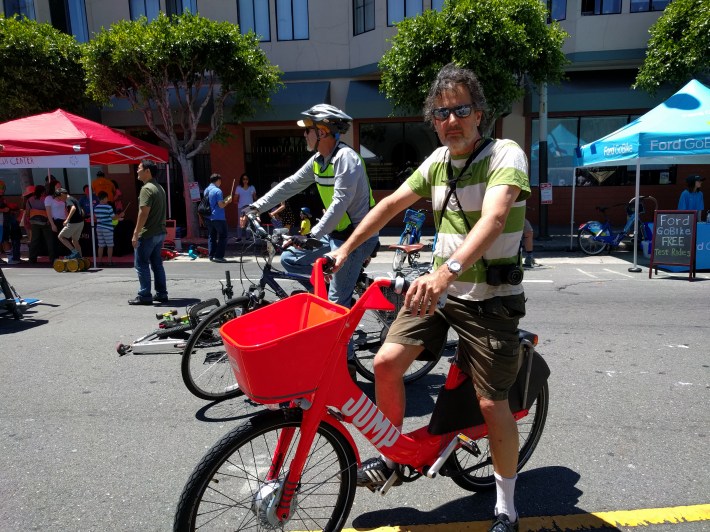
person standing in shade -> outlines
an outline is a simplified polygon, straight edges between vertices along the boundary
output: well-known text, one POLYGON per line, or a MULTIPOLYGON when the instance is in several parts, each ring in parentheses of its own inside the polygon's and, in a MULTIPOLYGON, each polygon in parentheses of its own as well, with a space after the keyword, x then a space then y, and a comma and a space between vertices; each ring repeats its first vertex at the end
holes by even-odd
POLYGON ((704 211, 704 200, 703 193, 701 189, 704 178, 699 175, 691 175, 686 178, 687 189, 683 191, 679 199, 678 210, 686 210, 697 211, 697 222, 701 221, 702 212, 704 211))
POLYGON ((139 165, 137 171, 137 177, 143 184, 138 197, 138 216, 132 238, 132 243, 134 250, 134 262, 140 286, 136 297, 128 301, 129 305, 150 305, 155 301, 162 303, 168 302, 168 294, 166 280, 161 251, 166 235, 166 212, 167 200, 165 191, 162 186, 155 181, 158 171, 157 165, 153 161, 143 160, 139 165), (152 297, 151 290, 151 268, 153 273, 156 295, 152 297))
MULTIPOLYGON (((395 215, 423 198, 431 198, 438 236, 431 273, 414 279, 405 297, 405 304, 392 325, 374 361, 376 398, 381 411, 400 432, 404 421, 405 391, 402 377, 407 368, 426 348, 437 353, 446 340, 449 326, 460 336, 456 363, 472 380, 487 427, 497 495, 491 532, 515 532, 520 526, 514 502, 519 441, 516 422, 508 404, 508 392, 517 377, 519 355, 518 322, 525 313, 525 297, 522 284, 497 283, 488 275, 503 265, 514 267, 517 263, 525 216, 525 201, 530 195, 526 155, 512 140, 483 138, 481 124, 486 104, 482 88, 474 72, 451 63, 443 67, 430 87, 423 114, 435 130, 442 146, 434 151, 397 190, 380 201, 361 222, 347 241, 328 254, 335 260, 335 276, 354 250, 380 229, 395 215)), ((395 464, 384 455, 364 461, 357 472, 357 486, 379 488, 393 475, 397 475, 395 464)), ((394 477, 394 485, 402 484, 402 478, 394 477)))
POLYGON ((81 233, 84 227, 84 214, 78 200, 70 196, 65 188, 58 188, 55 192, 55 196, 59 198, 66 207, 65 218, 62 222, 62 227, 58 235, 58 239, 71 253, 65 258, 72 259, 76 259, 81 258, 81 252, 80 241, 81 233))
POLYGON ((211 210, 211 217, 204 217, 208 228, 208 253, 210 261, 220 263, 226 263, 225 254, 228 235, 228 231, 225 213, 225 207, 232 202, 232 195, 224 198, 221 188, 222 178, 220 174, 215 173, 210 176, 210 185, 204 190, 204 195, 208 196, 211 210))
POLYGON ((243 227, 242 216, 242 210, 256 200, 256 191, 254 186, 250 185, 248 176, 246 173, 241 175, 240 179, 240 183, 235 192, 238 197, 238 213, 240 220, 238 227, 237 242, 243 238, 246 239, 248 235, 245 223, 243 227))
POLYGON ((114 220, 123 220, 123 213, 117 215, 108 200, 108 193, 104 191, 98 192, 99 204, 95 207, 94 212, 96 223, 97 242, 98 246, 97 261, 100 263, 103 257, 103 250, 105 246, 107 250, 108 267, 113 266, 112 262, 114 242, 114 220))

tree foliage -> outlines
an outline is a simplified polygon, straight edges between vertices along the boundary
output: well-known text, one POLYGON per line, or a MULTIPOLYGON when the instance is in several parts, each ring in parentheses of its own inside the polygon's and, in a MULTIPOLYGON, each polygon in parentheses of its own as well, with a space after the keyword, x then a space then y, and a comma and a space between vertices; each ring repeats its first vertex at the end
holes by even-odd
POLYGON ((167 145, 182 167, 189 237, 197 234, 197 218, 189 196, 189 183, 194 182, 192 159, 224 131, 225 109, 231 106, 233 118, 237 120, 253 113, 255 105, 266 104, 272 94, 280 85, 278 68, 270 64, 253 33, 242 35, 236 25, 226 22, 217 22, 188 12, 179 16, 162 15, 150 22, 144 17, 136 21, 123 20, 100 32, 87 46, 84 58, 89 94, 107 104, 112 96, 128 99, 134 109, 142 110, 147 126, 167 145))
POLYGON ((0 121, 15 119, 60 108, 76 113, 81 111, 86 103, 84 73, 80 62, 81 54, 81 45, 71 36, 57 30, 49 24, 40 24, 30 19, 14 17, 6 18, 0 15, 0 121))
POLYGON ((648 43, 646 58, 638 73, 634 87, 643 89, 652 94, 664 83, 669 83, 677 87, 684 84, 694 77, 703 78, 710 76, 710 0, 674 0, 666 8, 663 14, 649 30, 651 36, 648 43))
POLYGON ((555 21, 547 25, 548 12, 540 0, 449 0, 441 12, 428 10, 416 17, 404 19, 397 27, 398 31, 391 41, 392 46, 379 63, 382 74, 381 89, 393 103, 396 109, 407 111, 420 111, 431 83, 442 66, 450 62, 472 69, 482 83, 489 106, 487 117, 489 123, 509 110, 512 104, 524 95, 524 83, 526 78, 532 83, 558 82, 562 79, 567 61, 561 49, 563 42, 567 35, 555 21))

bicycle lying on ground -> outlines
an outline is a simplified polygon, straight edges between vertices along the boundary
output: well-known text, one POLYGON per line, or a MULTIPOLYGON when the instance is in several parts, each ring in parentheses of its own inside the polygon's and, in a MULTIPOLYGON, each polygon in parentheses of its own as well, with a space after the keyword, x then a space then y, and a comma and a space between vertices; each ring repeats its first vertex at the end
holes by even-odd
MULTIPOLYGON (((586 255, 598 255, 606 250, 610 252, 614 248, 618 247, 624 238, 633 237, 636 217, 635 208, 635 196, 627 203, 617 204, 611 207, 625 206, 627 217, 626 224, 620 232, 615 232, 610 223, 606 212, 610 207, 600 206, 595 207, 605 218, 603 222, 595 221, 588 221, 580 225, 578 229, 578 246, 586 255)), ((639 216, 638 224, 640 236, 639 242, 644 241, 650 241, 652 236, 651 231, 647 222, 643 222, 639 216)), ((654 211, 657 206, 655 198, 651 196, 639 196, 639 214, 643 215, 645 211, 644 201, 650 201, 655 204, 654 211)))
MULTIPOLYGON (((366 309, 392 310, 392 304, 382 295, 381 287, 401 288, 404 280, 376 279, 350 311, 325 300, 321 274, 317 273, 316 294, 298 294, 226 323, 221 330, 239 386, 252 400, 264 404, 280 403, 277 410, 263 410, 226 435, 207 452, 187 481, 176 510, 174 530, 340 530, 346 522, 355 495, 357 467, 360 461, 357 445, 344 425, 351 424, 381 452, 400 465, 380 490, 383 496, 398 479, 408 483, 422 477, 448 476, 463 489, 476 491, 492 487, 495 482, 486 431, 471 380, 453 364, 438 398, 429 425, 402 435, 372 402, 348 377, 345 361, 346 343, 366 309)), ((541 437, 548 409, 547 365, 535 349, 535 335, 521 331, 521 369, 509 398, 520 436, 518 470, 529 460, 541 437)), ((314 270, 318 273, 325 259, 319 259, 314 270)))
MULTIPOLYGON (((249 228, 257 242, 264 245, 253 247, 264 252, 256 257, 261 272, 260 278, 253 282, 248 278, 241 261, 240 279, 243 295, 230 300, 204 317, 191 333, 182 351, 181 373, 184 382, 189 391, 198 397, 207 400, 221 400, 243 395, 228 362, 227 354, 218 330, 229 321, 271 303, 266 296, 283 300, 290 295, 280 282, 287 281, 298 284, 298 291, 312 291, 311 277, 284 272, 274 267, 273 260, 289 238, 287 234, 276 231, 270 236, 255 217, 251 214, 248 218, 249 228)), ((369 381, 374 381, 374 354, 381 344, 396 314, 392 311, 368 310, 352 335, 355 356, 354 361, 357 373, 369 381)), ((413 364, 403 378, 406 384, 428 374, 438 363, 440 353, 435 356, 427 356, 413 364)), ((363 272, 354 294, 360 296, 369 285, 369 279, 363 272)), ((403 303, 401 296, 392 292, 388 294, 397 312, 403 303)), ((320 240, 308 239, 302 244, 307 250, 320 246, 320 240)))

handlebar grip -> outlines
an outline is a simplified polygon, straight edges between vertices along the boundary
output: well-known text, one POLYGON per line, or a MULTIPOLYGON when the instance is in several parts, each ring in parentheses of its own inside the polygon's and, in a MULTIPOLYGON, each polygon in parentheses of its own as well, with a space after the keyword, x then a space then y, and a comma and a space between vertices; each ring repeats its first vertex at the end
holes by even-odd
POLYGON ((227 286, 231 286, 231 275, 228 269, 225 272, 225 277, 227 286))
POLYGON ((332 257, 328 255, 324 255, 323 260, 324 258, 324 261, 322 265, 323 272, 327 274, 332 273, 332 270, 335 265, 335 261, 332 257))

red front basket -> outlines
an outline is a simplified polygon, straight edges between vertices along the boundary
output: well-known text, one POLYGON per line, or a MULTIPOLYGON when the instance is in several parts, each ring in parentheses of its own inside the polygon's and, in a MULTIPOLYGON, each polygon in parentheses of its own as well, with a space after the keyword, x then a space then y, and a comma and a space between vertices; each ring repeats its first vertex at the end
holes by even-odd
POLYGON ((276 302, 253 312, 248 313, 228 322, 221 327, 220 332, 240 389, 253 400, 263 403, 276 403, 304 396, 315 390, 328 357, 333 349, 348 314, 348 309, 307 293, 303 293, 276 302))

